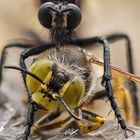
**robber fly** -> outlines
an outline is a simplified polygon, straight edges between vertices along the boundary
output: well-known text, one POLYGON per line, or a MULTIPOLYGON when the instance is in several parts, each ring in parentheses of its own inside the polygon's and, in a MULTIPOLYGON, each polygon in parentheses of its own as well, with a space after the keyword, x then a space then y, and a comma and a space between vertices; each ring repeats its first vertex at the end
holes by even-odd
POLYGON ((41 127, 44 126, 44 122, 47 123, 53 120, 61 114, 62 112, 67 111, 71 117, 77 120, 79 128, 83 133, 88 133, 93 130, 101 126, 105 122, 104 118, 98 115, 88 111, 81 108, 87 104, 90 104, 94 94, 90 93, 94 76, 92 72, 92 64, 96 64, 100 66, 103 66, 104 70, 101 83, 105 89, 107 98, 110 102, 112 108, 119 123, 121 127, 124 132, 124 134, 127 138, 129 132, 133 134, 135 133, 132 130, 128 129, 117 105, 113 95, 111 81, 112 77, 111 70, 112 69, 121 73, 125 77, 133 81, 140 82, 140 78, 135 76, 135 75, 120 71, 120 70, 110 65, 110 56, 109 45, 108 40, 111 41, 117 40, 123 38, 129 40, 127 36, 122 34, 117 34, 106 37, 96 37, 84 39, 77 39, 73 38, 73 32, 76 27, 80 24, 82 17, 81 11, 80 9, 81 1, 77 0, 48 0, 50 1, 44 0, 46 1, 41 1, 41 6, 38 13, 38 17, 41 24, 42 25, 49 30, 51 34, 52 42, 48 43, 30 44, 25 43, 25 44, 18 43, 7 45, 4 49, 2 54, 0 74, 2 72, 2 68, 4 60, 5 50, 11 47, 28 48, 20 54, 20 67, 10 66, 5 66, 5 68, 8 68, 20 70, 22 73, 23 80, 26 88, 29 102, 29 106, 27 118, 27 125, 23 137, 24 140, 28 140, 30 134, 34 127, 41 130, 41 127), (84 47, 95 43, 100 43, 103 47, 103 62, 85 52, 84 47), (40 109, 46 110, 49 114, 39 121, 34 124, 34 118, 35 112, 40 109), (25 61, 29 56, 39 55, 32 63, 27 70, 25 61))

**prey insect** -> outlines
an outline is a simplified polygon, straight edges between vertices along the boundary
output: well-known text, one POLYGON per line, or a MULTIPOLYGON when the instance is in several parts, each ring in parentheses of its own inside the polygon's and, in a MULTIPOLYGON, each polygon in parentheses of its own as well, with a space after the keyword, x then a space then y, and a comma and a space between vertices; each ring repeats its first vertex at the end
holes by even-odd
MULTIPOLYGON (((92 93, 89 93, 94 77, 92 73, 92 62, 103 66, 104 70, 102 78, 102 84, 105 88, 107 97, 110 102, 112 108, 119 123, 121 127, 124 132, 124 134, 127 138, 129 132, 133 134, 135 133, 132 130, 128 129, 113 96, 111 81, 112 78, 110 62, 110 56, 109 45, 108 40, 111 41, 117 40, 125 37, 129 41, 128 37, 124 35, 120 34, 111 35, 106 38, 102 37, 96 37, 85 39, 74 39, 72 34, 74 29, 80 24, 82 17, 80 7, 81 1, 74 0, 54 1, 42 1, 38 16, 40 23, 51 31, 52 42, 48 43, 30 44, 23 44, 17 43, 6 46, 3 52, 1 63, 1 71, 3 66, 4 54, 6 49, 11 47, 28 48, 20 54, 20 68, 16 67, 8 66, 5 68, 11 68, 20 70, 22 73, 23 79, 27 92, 29 103, 29 107, 28 111, 26 128, 23 137, 24 140, 27 140, 29 137, 31 132, 31 128, 35 127, 40 130, 44 127, 44 121, 46 125, 50 121, 51 121, 57 117, 66 110, 78 123, 79 127, 83 133, 87 133, 97 128, 103 124, 105 120, 104 118, 100 116, 90 112, 83 110, 82 107, 90 101, 92 93), (103 47, 103 63, 94 59, 92 56, 88 60, 88 56, 83 49, 83 48, 89 45, 95 44, 100 43, 103 47), (46 116, 40 121, 34 124, 34 116, 35 112, 40 109, 45 109, 50 115, 46 116), (28 70, 27 70, 25 61, 28 57, 32 56, 40 54, 33 62, 28 70), (87 122, 86 126, 83 122, 87 122)), ((125 73, 125 76, 132 80, 139 80, 139 78, 129 74, 125 73)))

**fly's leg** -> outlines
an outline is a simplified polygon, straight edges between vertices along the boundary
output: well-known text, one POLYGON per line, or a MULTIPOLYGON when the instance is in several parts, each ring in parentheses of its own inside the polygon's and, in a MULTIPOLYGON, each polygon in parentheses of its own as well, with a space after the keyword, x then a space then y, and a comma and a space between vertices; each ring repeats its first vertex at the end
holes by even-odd
POLYGON ((113 95, 111 82, 112 76, 111 72, 110 59, 110 53, 108 41, 103 37, 95 37, 93 38, 85 39, 83 40, 75 41, 75 44, 80 46, 82 44, 87 44, 98 43, 102 44, 104 49, 103 53, 104 67, 104 72, 101 84, 105 87, 106 91, 106 95, 110 102, 112 108, 118 121, 118 122, 123 130, 124 130, 125 134, 124 132, 125 137, 129 136, 127 135, 127 131, 134 134, 135 133, 127 128, 124 120, 120 112, 113 95))
MULTIPOLYGON (((34 119, 34 112, 36 111, 34 103, 32 103, 32 97, 31 93, 29 93, 26 83, 26 73, 22 72, 23 80, 25 85, 26 91, 27 89, 27 93, 29 104, 29 109, 27 117, 27 124, 24 134, 23 140, 28 140, 28 138, 30 134, 32 125, 33 125, 34 119)), ((41 45, 43 46, 33 47, 35 48, 30 48, 22 52, 20 56, 20 67, 26 69, 28 68, 26 68, 25 59, 26 59, 30 56, 36 55, 41 53, 42 52, 43 52, 49 48, 53 46, 51 45, 41 45)))
POLYGON ((110 102, 111 106, 114 111, 115 115, 118 120, 118 122, 123 130, 124 130, 124 133, 125 137, 129 137, 128 136, 127 132, 131 132, 129 133, 134 134, 134 132, 133 131, 128 129, 122 116, 118 107, 114 98, 113 93, 111 81, 112 76, 111 75, 110 59, 109 45, 107 40, 103 38, 102 37, 100 41, 103 43, 104 49, 104 72, 101 84, 105 87, 106 91, 106 95, 107 97, 110 102))
POLYGON ((34 115, 36 110, 35 105, 33 102, 30 102, 30 103, 27 116, 26 128, 23 135, 23 140, 28 140, 29 136, 30 136, 31 128, 34 122, 34 115))
MULTIPOLYGON (((128 63, 127 61, 128 68, 128 72, 134 74, 133 58, 133 56, 132 52, 133 52, 132 48, 131 41, 128 35, 123 33, 116 33, 114 34, 108 35, 105 37, 108 41, 109 43, 113 43, 117 41, 122 40, 124 39, 126 42, 126 47, 127 59, 128 63)), ((92 38, 81 39, 73 40, 71 43, 75 45, 78 45, 83 48, 86 48, 91 45, 96 45, 94 44, 100 43, 96 41, 96 37, 90 37, 92 38)), ((135 90, 137 90, 136 88, 135 90)))
POLYGON ((127 61, 128 68, 128 72, 132 73, 133 75, 134 73, 133 58, 133 53, 132 55, 133 49, 132 51, 131 41, 128 35, 121 33, 117 33, 109 35, 106 36, 107 40, 111 43, 116 42, 121 40, 125 40, 126 42, 126 47, 127 59, 128 63, 127 61))
MULTIPOLYGON (((113 77, 112 82, 113 94, 119 107, 120 109, 121 107, 121 111, 123 115, 124 116, 127 123, 131 123, 132 124, 134 120, 133 109, 132 101, 130 95, 130 94, 126 88, 125 88, 122 77, 120 75, 118 72, 112 71, 113 77)), ((92 94, 87 98, 86 103, 87 103, 86 106, 91 105, 97 100, 100 99, 100 100, 105 98, 106 96, 106 91, 104 90, 94 93, 90 93, 92 94)))
MULTIPOLYGON (((37 47, 26 49, 28 50, 23 51, 20 55, 20 67, 24 69, 27 69, 26 66, 25 60, 29 57, 32 56, 37 55, 43 52, 52 47, 54 47, 54 45, 47 44, 49 45, 45 44, 43 45, 41 45, 37 47)), ((26 83, 26 73, 22 72, 23 81, 26 89, 27 91, 28 100, 32 99, 31 98, 31 96, 28 90, 26 83)))
MULTIPOLYGON (((131 44, 131 41, 128 35, 126 34, 120 33, 117 33, 109 35, 106 37, 108 41, 112 43, 117 41, 119 40, 123 40, 123 38, 126 42, 126 45, 127 59, 128 72, 134 74, 135 72, 134 73, 133 58, 133 52, 131 44)), ((136 96, 138 96, 137 93, 138 89, 135 82, 131 81, 129 81, 129 86, 132 99, 133 105, 134 105, 135 121, 138 122, 140 118, 139 119, 139 115, 136 114, 140 114, 139 109, 138 97, 136 96)))
MULTIPOLYGON (((116 33, 106 36, 106 40, 107 38, 108 42, 112 43, 120 40, 125 40, 126 42, 126 47, 125 45, 126 49, 127 57, 128 73, 129 72, 133 74, 134 74, 133 57, 132 50, 131 41, 128 35, 123 33, 116 33)), ((131 96, 132 96, 132 100, 134 105, 134 109, 136 120, 137 123, 139 119, 139 115, 136 114, 139 114, 139 107, 137 95, 137 90, 138 90, 136 85, 135 82, 131 81, 129 81, 130 92, 132 93, 131 96)), ((91 45, 94 45, 98 43, 94 37, 90 38, 84 39, 79 39, 72 41, 72 44, 81 46, 82 48, 86 48, 91 45)))
POLYGON ((42 130, 41 128, 48 123, 55 119, 59 116, 60 116, 61 112, 58 110, 55 112, 50 114, 50 115, 42 117, 41 119, 34 124, 34 117, 35 113, 39 108, 40 110, 40 106, 37 105, 37 104, 30 100, 29 105, 29 107, 27 117, 26 128, 23 135, 23 140, 28 140, 28 139, 30 135, 32 130, 32 133, 35 133, 42 130))
POLYGON ((6 60, 6 57, 7 49, 14 48, 18 48, 25 49, 33 47, 33 45, 29 44, 13 43, 15 44, 10 44, 6 45, 2 51, 0 63, 0 85, 2 83, 3 77, 2 72, 3 70, 3 66, 6 60))

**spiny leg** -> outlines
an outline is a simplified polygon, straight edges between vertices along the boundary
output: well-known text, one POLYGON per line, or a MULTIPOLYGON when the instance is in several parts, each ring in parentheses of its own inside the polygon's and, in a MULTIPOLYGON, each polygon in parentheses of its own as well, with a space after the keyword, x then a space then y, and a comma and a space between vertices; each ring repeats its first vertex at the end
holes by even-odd
MULTIPOLYGON (((128 35, 127 34, 119 33, 115 33, 117 34, 112 34, 105 37, 107 38, 109 42, 113 42, 112 43, 117 41, 120 40, 125 39, 126 43, 127 60, 128 72, 132 73, 132 74, 136 73, 134 72, 133 59, 133 55, 132 51, 133 52, 131 44, 131 41, 128 35)), ((129 81, 129 86, 132 99, 134 107, 134 111, 136 119, 136 122, 138 122, 140 118, 139 119, 139 115, 136 114, 139 114, 139 105, 138 101, 137 92, 138 90, 135 82, 131 81, 129 81)))
POLYGON ((27 117, 26 121, 27 119, 26 124, 26 128, 23 135, 23 140, 28 140, 29 137, 31 132, 31 129, 34 123, 34 116, 36 111, 40 109, 42 109, 42 107, 37 104, 33 101, 32 100, 31 98, 29 102, 29 107, 27 117))
MULTIPOLYGON (((128 72, 132 73, 133 75, 134 73, 133 58, 132 54, 132 50, 131 41, 128 35, 123 33, 116 33, 106 36, 107 40, 112 43, 119 40, 125 39, 126 43, 127 43, 126 46, 127 58, 128 72)), ((134 110, 136 118, 136 122, 138 122, 139 118, 139 115, 136 114, 139 114, 139 107, 137 95, 137 90, 138 90, 136 85, 135 82, 131 81, 129 81, 130 92, 132 93, 131 96, 132 96, 132 100, 134 105, 134 110)), ((85 48, 91 45, 93 45, 97 43, 94 37, 90 38, 84 39, 80 39, 74 40, 73 39, 72 44, 82 46, 80 47, 85 48)))
POLYGON ((33 47, 33 45, 29 44, 16 43, 10 44, 9 44, 4 47, 2 51, 0 63, 0 85, 3 79, 2 70, 3 72, 3 66, 6 60, 6 53, 7 49, 12 48, 20 48, 25 49, 33 47))
POLYGON ((119 123, 121 127, 124 131, 125 138, 126 137, 128 137, 127 131, 128 131, 133 134, 134 134, 134 132, 128 129, 122 116, 119 110, 115 100, 113 96, 113 92, 111 82, 111 77, 112 79, 111 74, 110 59, 109 45, 106 39, 105 38, 102 42, 104 46, 104 72, 102 80, 102 85, 105 86, 106 91, 106 95, 108 98, 110 102, 111 106, 114 111, 115 115, 118 120, 119 123))
MULTIPOLYGON (((27 120, 27 126, 25 131, 23 140, 28 140, 28 136, 30 135, 31 128, 33 124, 34 112, 36 111, 34 107, 34 104, 32 104, 32 97, 28 90, 26 83, 26 73, 22 72, 22 74, 26 90, 27 90, 27 93, 29 104, 30 105, 29 108, 27 120)), ((22 52, 20 56, 20 67, 24 69, 28 69, 26 68, 25 59, 26 59, 30 56, 36 55, 41 53, 42 52, 43 52, 49 48, 55 46, 53 45, 48 45, 44 44, 46 45, 41 45, 37 47, 31 48, 28 49, 22 52)))
MULTIPOLYGON (((10 44, 5 46, 2 52, 0 67, 0 83, 2 80, 2 68, 4 64, 5 59, 6 51, 8 48, 15 48, 13 47, 22 48, 30 48, 23 52, 26 52, 32 55, 32 50, 35 50, 33 51, 35 54, 39 53, 37 50, 41 50, 40 54, 43 51, 48 48, 47 44, 44 48, 44 45, 43 48, 35 47, 37 48, 31 48, 35 45, 27 44, 16 43, 14 44, 10 44)), ((34 114, 36 110, 34 102, 33 104, 32 101, 30 94, 28 92, 29 106, 27 118, 26 128, 24 133, 23 140, 28 140, 28 138, 30 134, 31 128, 33 124, 34 120, 34 114)), ((29 56, 25 54, 27 53, 22 53, 21 56, 21 65, 22 63, 22 58, 24 58, 24 59, 28 57, 29 56), (27 57, 22 57, 25 56, 27 57)), ((22 66, 25 66, 24 62, 22 66)), ((49 45, 50 47, 52 46, 50 45, 49 45)), ((24 79, 25 81, 25 78, 24 79)))
POLYGON ((105 86, 106 91, 106 95, 108 98, 110 102, 111 106, 114 111, 115 115, 118 120, 119 123, 121 127, 124 131, 125 138, 126 137, 128 137, 127 131, 131 133, 131 134, 135 134, 134 133, 133 131, 128 129, 122 116, 119 110, 115 100, 113 96, 113 92, 111 82, 111 77, 112 79, 111 74, 110 59, 109 45, 108 44, 107 40, 105 40, 104 42, 103 40, 104 50, 104 72, 102 80, 102 85, 105 86))
POLYGON ((36 110, 35 105, 33 102, 30 102, 27 116, 26 128, 24 133, 23 136, 23 140, 28 140, 29 135, 30 137, 31 127, 33 126, 34 120, 34 115, 36 110))
POLYGON ((106 91, 106 95, 108 98, 110 102, 111 106, 114 111, 115 115, 118 120, 119 123, 121 127, 125 132, 125 136, 127 137, 127 135, 126 131, 130 131, 129 132, 134 134, 133 131, 127 129, 125 122, 120 112, 113 96, 112 87, 111 82, 110 82, 112 78, 111 72, 110 61, 110 54, 108 41, 105 38, 101 37, 96 37, 87 39, 81 40, 79 40, 75 41, 75 44, 80 46, 81 44, 85 44, 89 45, 87 44, 97 43, 101 43, 103 45, 104 51, 104 56, 103 54, 104 62, 104 72, 101 84, 105 87, 106 91))
MULTIPOLYGON (((132 124, 134 120, 133 108, 132 101, 130 95, 130 94, 127 90, 124 85, 123 80, 119 73, 114 71, 112 71, 113 77, 112 82, 113 94, 119 107, 121 107, 121 110, 123 114, 124 117, 125 115, 125 119, 127 122, 132 124)), ((93 104, 95 100, 101 99, 100 100, 105 98, 106 96, 106 92, 107 91, 103 90, 101 91, 100 91, 96 93, 91 94, 87 99, 86 103, 88 103, 87 106, 89 105, 89 106, 93 104)))
POLYGON ((112 93, 112 88, 110 80, 107 80, 105 84, 105 87, 107 92, 106 93, 109 100, 111 104, 111 106, 115 113, 115 117, 116 116, 121 127, 124 131, 124 135, 127 139, 128 135, 127 132, 128 132, 132 135, 136 134, 134 133, 135 132, 127 128, 125 122, 120 113, 120 112, 119 108, 118 108, 112 93))
POLYGON ((129 72, 133 74, 134 74, 133 58, 133 53, 132 55, 133 49, 132 51, 131 41, 128 35, 123 33, 117 33, 109 35, 106 36, 107 40, 111 43, 121 40, 123 40, 123 38, 126 42, 126 47, 125 45, 126 49, 127 62, 128 68, 128 72, 129 72))
MULTIPOLYGON (((27 49, 28 50, 23 51, 20 55, 20 67, 27 70, 25 61, 28 57, 32 56, 37 55, 45 51, 50 48, 54 47, 56 45, 50 44, 44 44, 40 45, 36 47, 27 49)), ((26 93, 27 91, 28 100, 30 100, 31 96, 28 90, 26 83, 26 73, 22 72, 23 81, 26 89, 27 90, 26 93)))
MULTIPOLYGON (((127 64, 128 66, 128 72, 132 73, 133 75, 134 73, 133 58, 132 50, 131 41, 128 35, 123 33, 116 33, 109 35, 105 36, 105 38, 109 41, 107 42, 112 43, 120 40, 125 39, 126 43, 127 61, 128 60, 127 64)), ((96 37, 90 37, 92 38, 80 39, 74 40, 73 39, 72 44, 81 46, 82 48, 86 48, 91 45, 94 45, 98 43, 95 38, 96 37)), ((136 88, 135 90, 137 90, 136 88)))

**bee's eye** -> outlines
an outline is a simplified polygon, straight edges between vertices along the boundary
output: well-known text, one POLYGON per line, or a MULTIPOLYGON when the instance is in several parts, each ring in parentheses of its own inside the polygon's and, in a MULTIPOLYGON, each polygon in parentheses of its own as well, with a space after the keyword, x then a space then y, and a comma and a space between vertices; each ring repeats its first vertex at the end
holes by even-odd
POLYGON ((81 12, 79 7, 74 4, 68 4, 68 9, 72 9, 68 12, 67 19, 67 27, 69 30, 73 30, 74 29, 80 24, 82 16, 81 17, 81 12))
POLYGON ((39 20, 42 25, 47 28, 51 28, 52 18, 52 12, 51 8, 55 7, 54 6, 54 3, 50 2, 48 2, 44 4, 40 7, 38 15, 39 20))

